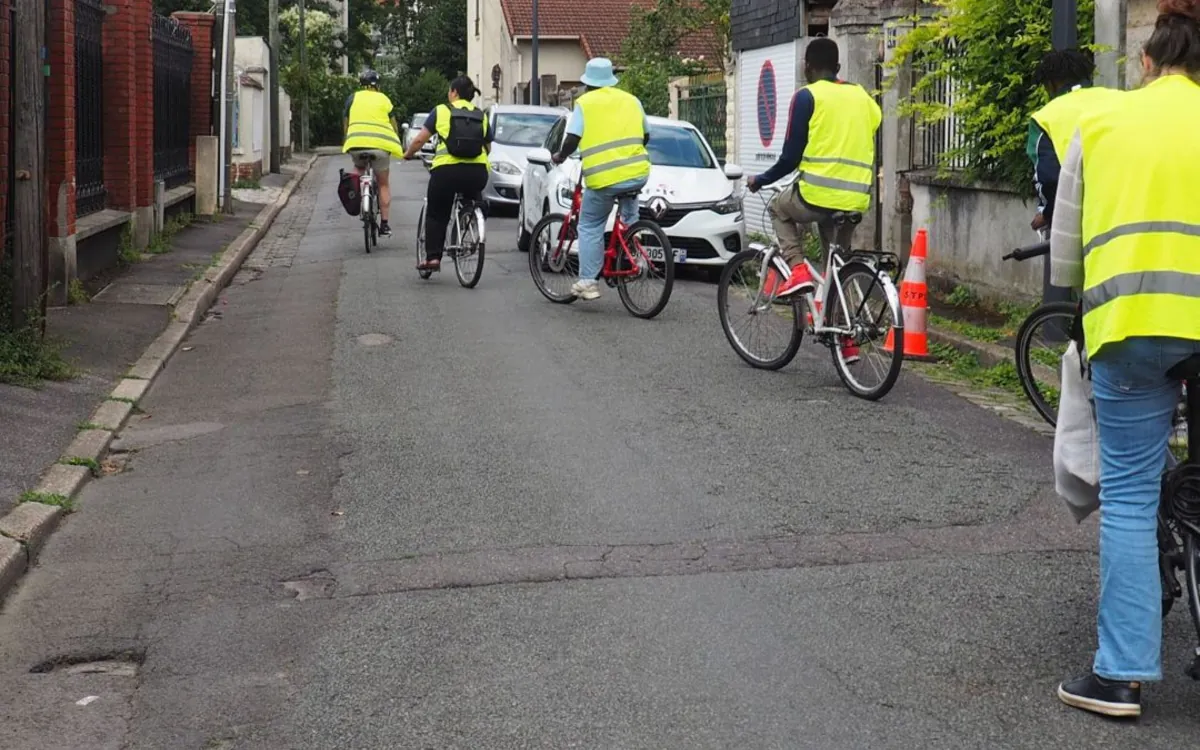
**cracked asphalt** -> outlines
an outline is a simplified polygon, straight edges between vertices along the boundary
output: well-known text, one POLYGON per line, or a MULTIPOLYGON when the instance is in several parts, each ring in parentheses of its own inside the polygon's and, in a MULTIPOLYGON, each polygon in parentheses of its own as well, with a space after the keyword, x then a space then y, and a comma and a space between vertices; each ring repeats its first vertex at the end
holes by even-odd
POLYGON ((1195 742, 1200 687, 1182 676, 1192 645, 1183 610, 1165 620, 1167 680, 1147 693, 1147 714, 1138 726, 1106 722, 1065 709, 1052 697, 1056 681, 1091 664, 1096 583, 1095 528, 1074 525, 1053 494, 1049 440, 910 372, 881 404, 856 401, 840 385, 825 352, 810 346, 782 373, 751 371, 730 351, 718 325, 713 285, 685 277, 661 318, 647 322, 628 317, 613 293, 591 305, 552 306, 534 290, 509 217, 492 217, 483 282, 468 292, 447 271, 424 283, 415 274, 412 240, 426 177, 419 165, 395 166, 394 236, 366 256, 356 224, 335 203, 338 157, 320 160, 230 288, 160 378, 119 442, 125 471, 93 482, 0 614, 0 746, 16 750, 262 748, 271 750, 595 748, 599 750, 1116 747, 1173 748, 1195 742))

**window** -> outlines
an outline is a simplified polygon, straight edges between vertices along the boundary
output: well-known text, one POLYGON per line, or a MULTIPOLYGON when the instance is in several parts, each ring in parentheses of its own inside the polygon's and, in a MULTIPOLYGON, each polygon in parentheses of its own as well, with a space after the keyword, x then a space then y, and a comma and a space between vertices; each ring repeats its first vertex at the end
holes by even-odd
POLYGON ((647 146, 651 163, 657 166, 705 169, 715 168, 715 163, 709 150, 698 133, 688 128, 650 125, 650 139, 647 146))
POLYGON ((544 147, 554 153, 560 149, 564 136, 566 121, 566 117, 560 117, 549 130, 544 143, 544 147))
POLYGON ((530 113, 497 113, 494 120, 494 140, 499 144, 523 147, 535 147, 545 142, 546 136, 559 119, 557 115, 530 113))

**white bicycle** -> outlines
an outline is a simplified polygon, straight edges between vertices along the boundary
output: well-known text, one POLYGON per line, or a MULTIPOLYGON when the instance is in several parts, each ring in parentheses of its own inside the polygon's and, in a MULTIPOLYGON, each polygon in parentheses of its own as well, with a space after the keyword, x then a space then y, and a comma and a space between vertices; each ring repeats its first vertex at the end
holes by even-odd
MULTIPOLYGON (((445 252, 454 262, 456 275, 461 286, 468 288, 476 287, 481 277, 485 254, 485 220, 481 204, 463 199, 461 195, 456 194, 451 212, 451 219, 446 238, 445 252)), ((425 262, 425 236, 427 200, 422 207, 418 223, 416 253, 418 267, 425 262)), ((428 280, 432 275, 432 270, 418 268, 420 278, 428 280)))
MULTIPOLYGON (((904 328, 899 295, 893 278, 899 271, 899 260, 895 254, 842 248, 834 240, 826 249, 829 261, 823 275, 808 260, 804 260, 817 283, 814 291, 777 298, 776 292, 792 272, 776 244, 751 243, 749 248, 735 255, 725 266, 718 288, 719 317, 725 334, 737 354, 751 366, 775 371, 789 364, 795 356, 806 332, 816 335, 818 342, 830 349, 838 376, 852 394, 867 400, 879 400, 893 388, 903 363, 904 328), (767 343, 759 349, 751 334, 765 331, 767 343)), ((858 212, 833 212, 822 225, 827 229, 859 224, 864 216, 858 212)), ((765 187, 761 190, 773 198, 781 188, 765 187)))
POLYGON ((378 212, 378 200, 373 166, 374 156, 368 153, 366 157, 366 168, 359 179, 359 185, 361 197, 361 206, 360 215, 363 225, 365 249, 368 254, 378 243, 378 231, 379 227, 378 212))

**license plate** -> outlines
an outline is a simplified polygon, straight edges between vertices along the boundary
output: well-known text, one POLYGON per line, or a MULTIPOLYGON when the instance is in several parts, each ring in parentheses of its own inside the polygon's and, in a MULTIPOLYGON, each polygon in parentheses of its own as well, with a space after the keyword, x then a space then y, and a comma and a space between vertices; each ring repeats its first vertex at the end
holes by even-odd
MULTIPOLYGON (((649 259, 653 262, 663 262, 664 258, 664 251, 663 247, 642 245, 649 259)), ((687 256, 686 249, 679 249, 675 248, 673 250, 674 262, 679 263, 686 262, 687 256)))

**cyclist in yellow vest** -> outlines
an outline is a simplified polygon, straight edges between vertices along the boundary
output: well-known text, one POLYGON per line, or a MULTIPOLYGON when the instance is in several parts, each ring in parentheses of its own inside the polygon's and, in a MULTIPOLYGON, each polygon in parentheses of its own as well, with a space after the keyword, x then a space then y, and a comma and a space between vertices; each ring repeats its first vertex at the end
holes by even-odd
POLYGON ((452 80, 447 96, 447 103, 437 105, 428 116, 421 131, 413 140, 404 156, 406 160, 412 160, 435 133, 438 137, 427 189, 426 260, 418 265, 419 270, 439 270, 444 250, 445 240, 455 196, 460 195, 467 201, 482 202, 482 192, 488 183, 488 157, 492 141, 492 133, 486 114, 472 103, 478 92, 470 77, 460 76, 452 80))
POLYGON ((648 180, 651 166, 646 146, 649 140, 649 128, 643 107, 636 97, 615 87, 618 83, 611 61, 606 58, 593 58, 587 62, 581 81, 588 90, 577 99, 566 129, 566 136, 560 151, 552 156, 555 164, 561 164, 579 148, 581 155, 584 191, 578 229, 579 243, 579 281, 572 286, 572 293, 582 300, 594 300, 600 296, 598 279, 603 263, 605 229, 614 201, 619 198, 619 209, 623 221, 632 225, 638 218, 638 194, 648 180))
POLYGON ((394 108, 389 98, 378 90, 379 74, 373 70, 366 70, 359 76, 363 89, 354 93, 347 99, 345 107, 343 153, 351 153, 357 173, 364 173, 369 159, 374 159, 373 166, 379 191, 380 235, 387 236, 391 234, 389 222, 390 205, 389 169, 391 156, 403 155, 403 147, 398 135, 399 130, 394 115, 394 108))
POLYGON ((1045 55, 1035 72, 1034 77, 1047 91, 1050 101, 1031 116, 1026 151, 1034 166, 1035 186, 1038 196, 1038 209, 1031 226, 1038 231, 1050 226, 1061 166, 1068 146, 1082 115, 1099 107, 1119 93, 1117 90, 1092 86, 1094 64, 1090 55, 1079 50, 1056 50, 1045 55))
POLYGON ((1142 55, 1146 85, 1120 95, 1116 104, 1082 118, 1064 159, 1051 238, 1052 283, 1082 288, 1084 342, 1090 362, 1100 450, 1100 585, 1097 650, 1090 674, 1059 686, 1059 698, 1071 706, 1110 716, 1136 716, 1141 714, 1141 682, 1161 680, 1162 602, 1156 527, 1161 481, 1173 418, 1180 395, 1180 383, 1167 372, 1200 351, 1200 149, 1200 84, 1200 0, 1159 0, 1160 17, 1142 55))
MULTIPOLYGON (((866 212, 870 205, 870 195, 875 177, 875 136, 883 116, 875 100, 860 86, 839 80, 840 63, 837 43, 827 38, 817 38, 808 44, 805 54, 805 75, 809 84, 795 93, 790 109, 787 131, 779 160, 765 173, 746 181, 751 192, 799 171, 799 175, 792 187, 778 194, 768 207, 782 255, 792 268, 791 276, 775 291, 777 297, 814 289, 816 282, 804 260, 804 233, 813 223, 818 223, 836 211, 866 212)), ((855 226, 847 224, 838 230, 836 238, 831 227, 820 226, 821 239, 826 251, 834 239, 842 248, 849 248, 855 226)), ((848 362, 858 361, 858 349, 846 341, 842 352, 848 362)), ((779 280, 769 279, 768 284, 779 285, 779 280)))

